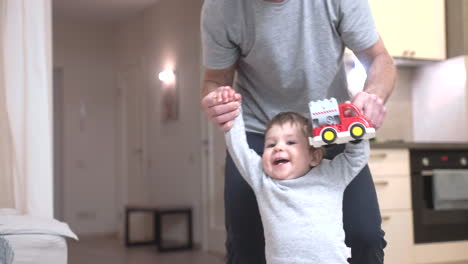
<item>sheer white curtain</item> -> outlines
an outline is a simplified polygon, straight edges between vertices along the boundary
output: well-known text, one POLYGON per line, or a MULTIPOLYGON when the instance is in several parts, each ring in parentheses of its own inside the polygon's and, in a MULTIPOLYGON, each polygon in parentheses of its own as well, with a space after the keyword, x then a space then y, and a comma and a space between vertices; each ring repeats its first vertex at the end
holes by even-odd
POLYGON ((51 0, 0 0, 0 120, 0 167, 0 207, 13 207, 25 213, 52 218, 53 212, 52 130, 51 35, 51 0))
MULTIPOLYGON (((8 119, 6 106, 5 89, 5 85, 0 85, 0 208, 5 207, 14 207, 13 178, 11 177, 13 164, 12 155, 13 151, 12 144, 11 131, 8 119)), ((4 71, 3 63, 0 63, 0 84, 4 83, 3 75, 4 71)), ((0 11, 3 15, 4 6, 0 3, 0 11)), ((3 24, 0 28, 0 33, 3 37, 3 24)), ((0 61, 3 61, 3 53, 0 53, 0 61)), ((3 40, 0 44, 0 49, 3 50, 3 40)))

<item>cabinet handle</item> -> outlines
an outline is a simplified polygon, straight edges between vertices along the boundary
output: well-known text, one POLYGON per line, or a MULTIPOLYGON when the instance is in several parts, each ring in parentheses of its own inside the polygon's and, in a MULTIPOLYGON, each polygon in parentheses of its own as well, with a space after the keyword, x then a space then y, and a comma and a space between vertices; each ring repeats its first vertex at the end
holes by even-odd
POLYGON ((390 183, 387 181, 375 181, 374 184, 380 186, 386 186, 390 183))
POLYGON ((370 159, 385 159, 387 156, 387 154, 385 153, 371 153, 370 155, 370 159))
POLYGON ((433 176, 433 171, 431 170, 422 170, 421 173, 422 176, 433 176))
POLYGON ((388 221, 392 218, 390 216, 382 216, 382 221, 388 221))

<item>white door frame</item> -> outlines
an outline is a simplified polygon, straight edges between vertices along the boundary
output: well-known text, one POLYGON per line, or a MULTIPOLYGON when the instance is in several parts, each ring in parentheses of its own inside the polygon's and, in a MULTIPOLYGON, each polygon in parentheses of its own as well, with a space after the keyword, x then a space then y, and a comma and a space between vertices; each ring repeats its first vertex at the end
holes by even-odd
POLYGON ((219 152, 219 148, 223 146, 216 146, 215 136, 219 136, 220 135, 215 135, 217 128, 210 124, 203 113, 201 118, 202 128, 202 151, 201 155, 202 159, 202 197, 203 233, 203 250, 221 254, 225 254, 225 243, 226 235, 224 222, 219 222, 220 218, 224 219, 224 206, 222 211, 216 205, 216 200, 219 205, 220 199, 223 206, 224 204, 224 196, 219 197, 219 193, 224 194, 224 189, 221 190, 217 189, 215 176, 222 180, 224 179, 224 174, 221 169, 215 163, 216 158, 220 158, 224 159, 226 151, 219 152))
POLYGON ((54 191, 54 218, 55 218, 61 221, 65 221, 64 216, 64 174, 63 165, 64 161, 63 156, 63 124, 64 86, 64 71, 62 67, 54 67, 53 70, 53 143, 54 147, 53 152, 53 179, 54 185, 53 189, 54 191))

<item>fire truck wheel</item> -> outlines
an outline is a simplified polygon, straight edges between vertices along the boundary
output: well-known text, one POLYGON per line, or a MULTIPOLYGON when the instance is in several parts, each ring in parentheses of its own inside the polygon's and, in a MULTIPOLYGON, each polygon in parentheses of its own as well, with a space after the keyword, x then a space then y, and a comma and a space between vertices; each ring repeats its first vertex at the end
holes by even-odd
POLYGON ((337 136, 337 135, 336 131, 332 128, 327 128, 323 130, 322 135, 322 139, 326 144, 330 144, 334 142, 336 140, 337 136))
POLYGON ((352 138, 356 140, 360 139, 365 135, 366 131, 364 125, 357 123, 358 124, 353 124, 350 128, 350 134, 352 138))

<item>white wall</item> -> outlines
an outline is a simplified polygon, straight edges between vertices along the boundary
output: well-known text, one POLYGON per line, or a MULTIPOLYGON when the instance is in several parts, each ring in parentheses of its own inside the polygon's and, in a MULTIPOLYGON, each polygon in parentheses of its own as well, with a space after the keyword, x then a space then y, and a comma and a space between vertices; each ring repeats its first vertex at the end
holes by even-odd
POLYGON ((116 97, 114 63, 114 53, 111 28, 107 26, 80 24, 55 19, 53 26, 53 66, 63 68, 64 77, 63 106, 63 167, 63 217, 75 232, 79 234, 115 232, 117 223, 117 217, 115 196, 116 174, 115 168, 116 164, 115 131, 116 113, 115 115, 116 97))
POLYGON ((150 185, 151 203, 155 205, 171 205, 176 204, 192 206, 194 210, 194 238, 198 243, 201 239, 201 138, 199 92, 201 71, 200 48, 199 17, 202 1, 198 0, 185 1, 181 0, 167 0, 159 2, 152 8, 145 11, 143 15, 129 21, 119 29, 117 40, 118 46, 118 66, 124 68, 130 65, 141 64, 142 72, 142 78, 147 86, 146 106, 146 142, 149 147, 148 164, 148 171, 151 181, 150 185), (167 65, 172 65, 176 72, 180 99, 179 120, 165 124, 161 121, 160 92, 161 84, 157 76, 167 65))
MULTIPOLYGON (((116 231, 119 225, 117 215, 123 208, 123 202, 141 201, 153 205, 192 205, 194 212, 194 242, 201 242, 201 132, 199 98, 201 73, 199 18, 202 0, 163 0, 139 15, 115 26, 77 24, 70 21, 54 20, 54 65, 64 69, 64 194, 64 218, 78 234, 100 233, 116 231), (134 180, 129 174, 128 183, 121 182, 122 166, 119 153, 121 149, 120 132, 115 130, 120 126, 120 115, 119 81, 130 68, 132 77, 139 80, 143 92, 143 107, 144 178, 134 180), (179 120, 168 123, 161 122, 160 93, 161 84, 156 75, 168 65, 173 65, 176 71, 180 98, 179 120), (86 109, 84 118, 79 116, 83 101, 86 109)), ((179 236, 178 227, 166 226, 174 237, 179 236)))
POLYGON ((414 138, 416 142, 464 142, 468 141, 467 91, 468 91, 467 79, 468 73, 468 57, 464 56, 460 56, 421 67, 416 71, 412 89, 413 95, 413 111, 416 117, 413 122, 414 138))

